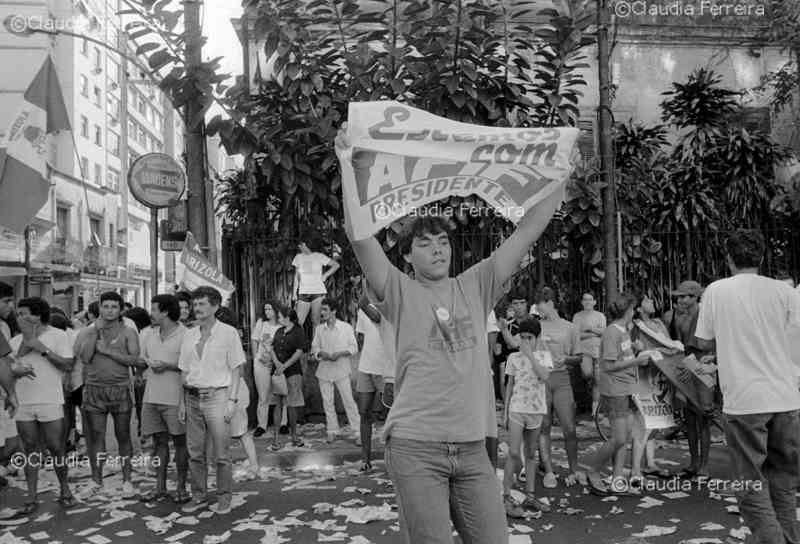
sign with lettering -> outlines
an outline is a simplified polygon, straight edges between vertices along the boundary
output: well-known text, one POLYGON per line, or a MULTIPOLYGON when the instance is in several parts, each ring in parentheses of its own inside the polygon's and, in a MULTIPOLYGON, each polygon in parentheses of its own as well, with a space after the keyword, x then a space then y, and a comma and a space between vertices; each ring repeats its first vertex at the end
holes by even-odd
POLYGON ((673 427, 675 424, 673 413, 673 408, 670 402, 660 397, 655 393, 649 394, 633 394, 634 402, 645 420, 645 429, 659 429, 673 427))
POLYGON ((145 206, 156 209, 170 207, 178 204, 186 186, 186 177, 182 168, 174 158, 162 153, 150 153, 141 156, 134 162, 129 171, 128 179, 131 195, 145 206))
POLYGON ((396 220, 413 213, 425 205, 447 197, 478 195, 500 214, 517 224, 527 210, 554 193, 564 195, 566 180, 572 171, 579 130, 574 128, 524 128, 488 127, 455 122, 394 101, 352 103, 349 107, 348 134, 352 147, 338 151, 341 166, 345 211, 352 226, 355 241, 368 238, 396 220))
POLYGON ((191 291, 201 286, 212 286, 222 293, 223 303, 229 299, 235 289, 233 283, 215 266, 203 255, 191 232, 187 232, 185 244, 180 259, 185 268, 180 284, 184 290, 191 291))

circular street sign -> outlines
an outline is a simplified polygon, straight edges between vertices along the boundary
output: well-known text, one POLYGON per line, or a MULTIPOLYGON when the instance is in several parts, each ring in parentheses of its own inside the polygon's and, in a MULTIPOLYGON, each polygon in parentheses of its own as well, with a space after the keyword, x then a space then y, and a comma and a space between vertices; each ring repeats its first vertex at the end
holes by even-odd
POLYGON ((154 209, 171 207, 178 204, 186 186, 186 176, 180 164, 170 156, 162 153, 149 153, 137 158, 130 168, 128 176, 128 182, 131 193, 136 199, 144 205, 154 209))

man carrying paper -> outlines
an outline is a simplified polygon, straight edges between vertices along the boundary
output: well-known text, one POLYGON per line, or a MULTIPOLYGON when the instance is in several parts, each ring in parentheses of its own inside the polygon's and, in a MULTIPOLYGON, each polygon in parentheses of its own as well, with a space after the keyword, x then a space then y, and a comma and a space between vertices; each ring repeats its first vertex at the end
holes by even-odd
MULTIPOLYGON (((523 216, 515 233, 489 257, 454 278, 449 275, 452 253, 447 220, 436 216, 415 217, 403 232, 399 245, 402 256, 415 272, 413 281, 390 263, 378 241, 371 235, 363 237, 364 224, 354 225, 350 212, 358 205, 357 196, 345 190, 345 227, 368 282, 370 297, 382 315, 392 324, 397 360, 395 399, 385 426, 387 468, 396 489, 405 543, 452 544, 451 519, 464 542, 503 544, 509 540, 500 486, 485 449, 491 397, 485 326, 488 314, 502 294, 502 284, 516 272, 520 261, 543 232, 564 197, 563 183, 554 182, 551 190, 523 216)), ((351 137, 342 128, 335 143, 343 168, 343 177, 352 176, 354 157, 351 137)), ((481 126, 472 129, 495 130, 481 126)))

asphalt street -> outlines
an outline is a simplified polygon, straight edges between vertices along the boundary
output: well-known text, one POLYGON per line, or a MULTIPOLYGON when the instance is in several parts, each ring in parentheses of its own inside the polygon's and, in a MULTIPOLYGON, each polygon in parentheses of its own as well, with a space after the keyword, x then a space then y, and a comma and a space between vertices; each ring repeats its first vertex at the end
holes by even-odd
MULTIPOLYGON (((14 515, 14 510, 23 503, 25 484, 21 477, 10 479, 11 486, 0 495, 3 509, 0 513, 0 544, 23 543, 158 543, 209 544, 345 542, 358 544, 399 542, 399 529, 393 489, 381 461, 374 462, 375 471, 365 475, 358 472, 359 452, 352 440, 340 440, 333 444, 324 444, 322 425, 305 425, 306 448, 287 448, 277 453, 268 452, 265 438, 256 440, 260 463, 266 467, 256 480, 235 482, 234 509, 228 515, 218 515, 206 509, 186 515, 171 503, 148 504, 122 498, 113 488, 121 483, 119 472, 106 479, 111 492, 87 494, 88 470, 82 466, 72 471, 72 486, 83 502, 71 510, 63 510, 55 500, 58 492, 52 470, 43 474, 40 510, 24 519, 14 515)), ((742 528, 734 498, 721 496, 703 487, 674 479, 648 481, 648 490, 640 497, 597 498, 578 486, 567 489, 560 480, 557 489, 544 489, 539 481, 536 486, 552 505, 554 512, 525 520, 509 520, 512 543, 670 543, 687 542, 692 544, 726 542, 742 528)), ((665 442, 656 453, 675 472, 684 465, 687 455, 685 443, 665 442)), ((712 477, 725 478, 730 463, 723 444, 716 443, 712 452, 712 477)), ((595 429, 586 421, 579 426, 582 456, 599 445, 595 429)), ((554 428, 554 457, 561 473, 565 473, 566 462, 558 428, 554 428)), ((154 482, 144 468, 137 468, 134 480, 139 490, 146 491, 154 482)), ((239 446, 234 449, 235 459, 245 458, 239 446)), ((240 480, 244 472, 238 467, 234 476, 240 480)), ((380 441, 375 441, 378 454, 382 453, 380 441)))

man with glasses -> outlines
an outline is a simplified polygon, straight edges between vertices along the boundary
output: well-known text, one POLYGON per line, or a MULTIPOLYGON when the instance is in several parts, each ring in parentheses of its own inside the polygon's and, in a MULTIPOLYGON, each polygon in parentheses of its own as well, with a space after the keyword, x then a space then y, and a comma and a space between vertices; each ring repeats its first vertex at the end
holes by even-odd
MULTIPOLYGON (((713 392, 703 400, 705 410, 693 405, 678 392, 679 399, 683 401, 688 444, 691 458, 690 465, 679 474, 682 478, 691 479, 697 477, 709 477, 708 465, 711 442, 711 424, 712 418, 710 412, 713 407, 713 392)), ((678 308, 673 312, 668 326, 671 337, 683 343, 685 356, 694 355, 699 360, 704 354, 695 336, 700 308, 699 300, 703 290, 702 286, 694 281, 688 280, 681 283, 676 290, 671 293, 677 300, 678 308)))

